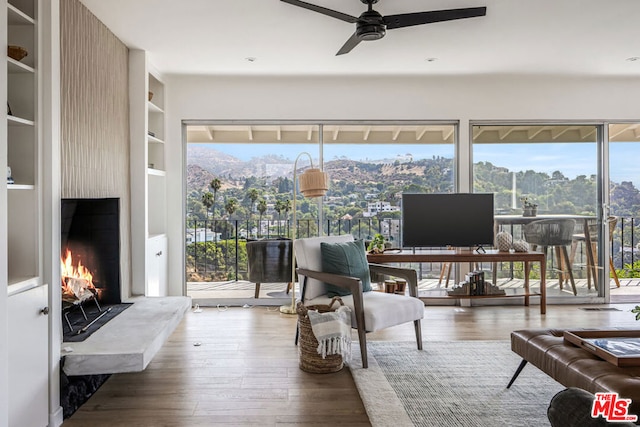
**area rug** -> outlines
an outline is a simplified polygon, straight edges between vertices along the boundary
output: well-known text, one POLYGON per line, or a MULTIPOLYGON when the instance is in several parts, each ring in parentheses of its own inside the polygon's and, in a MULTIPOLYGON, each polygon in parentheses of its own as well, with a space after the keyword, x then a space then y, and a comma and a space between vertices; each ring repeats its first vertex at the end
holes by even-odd
POLYGON ((508 426, 536 427, 549 425, 546 413, 551 398, 564 387, 547 376, 532 365, 527 365, 510 389, 505 388, 521 359, 511 351, 509 341, 467 341, 433 342, 425 341, 423 351, 417 350, 415 342, 381 342, 369 341, 368 346, 369 369, 362 369, 357 343, 354 347, 354 356, 350 368, 359 392, 373 426, 485 427, 508 426))

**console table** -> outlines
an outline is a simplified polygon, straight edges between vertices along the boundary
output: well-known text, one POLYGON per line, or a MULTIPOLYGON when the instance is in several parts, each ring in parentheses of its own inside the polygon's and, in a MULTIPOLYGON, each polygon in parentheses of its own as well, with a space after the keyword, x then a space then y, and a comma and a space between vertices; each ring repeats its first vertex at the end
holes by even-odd
POLYGON ((520 297, 524 297, 524 305, 529 306, 529 296, 540 296, 540 314, 546 314, 546 259, 544 253, 531 251, 527 252, 502 252, 495 250, 486 250, 486 252, 479 252, 472 250, 457 250, 414 250, 390 251, 380 254, 367 254, 367 262, 380 264, 393 263, 407 263, 411 262, 426 263, 432 262, 437 263, 451 262, 455 263, 466 262, 472 263, 517 262, 524 262, 525 271, 524 286, 524 293, 512 295, 487 295, 477 296, 457 295, 447 296, 446 298, 462 299, 520 297), (540 293, 531 293, 529 287, 530 262, 539 262, 541 274, 540 283, 540 293))

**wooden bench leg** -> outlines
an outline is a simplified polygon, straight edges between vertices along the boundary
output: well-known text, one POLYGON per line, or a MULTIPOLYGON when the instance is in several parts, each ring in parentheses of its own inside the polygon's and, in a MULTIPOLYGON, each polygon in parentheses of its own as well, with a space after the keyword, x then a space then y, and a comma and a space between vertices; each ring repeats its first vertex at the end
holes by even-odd
POLYGON ((261 283, 256 283, 255 290, 254 298, 259 298, 260 284, 261 283))
POLYGON ((523 359, 517 369, 507 386, 506 388, 510 388, 510 387, 514 382, 521 372, 527 363, 527 360, 523 359))

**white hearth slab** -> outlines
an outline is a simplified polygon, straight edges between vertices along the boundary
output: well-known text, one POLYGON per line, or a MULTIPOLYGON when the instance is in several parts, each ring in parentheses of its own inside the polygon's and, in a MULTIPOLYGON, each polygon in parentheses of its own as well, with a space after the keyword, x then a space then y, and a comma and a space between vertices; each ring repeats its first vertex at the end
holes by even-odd
POLYGON ((62 355, 65 356, 64 371, 68 376, 138 372, 144 370, 182 319, 187 310, 191 307, 191 297, 136 297, 124 302, 132 302, 133 305, 108 322, 83 342, 62 343, 62 355))

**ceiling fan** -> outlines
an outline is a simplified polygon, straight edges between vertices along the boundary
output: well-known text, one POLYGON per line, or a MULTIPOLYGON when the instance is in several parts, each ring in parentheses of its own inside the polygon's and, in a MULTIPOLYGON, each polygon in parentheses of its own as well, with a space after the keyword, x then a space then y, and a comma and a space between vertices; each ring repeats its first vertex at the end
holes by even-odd
POLYGON ((298 0, 281 0, 281 1, 351 23, 356 23, 356 31, 335 55, 340 55, 348 53, 362 41, 377 40, 385 36, 387 29, 393 29, 438 22, 482 16, 486 16, 486 7, 478 7, 431 11, 383 16, 372 8, 380 0, 359 0, 368 6, 367 11, 363 12, 358 18, 347 14, 298 0))

